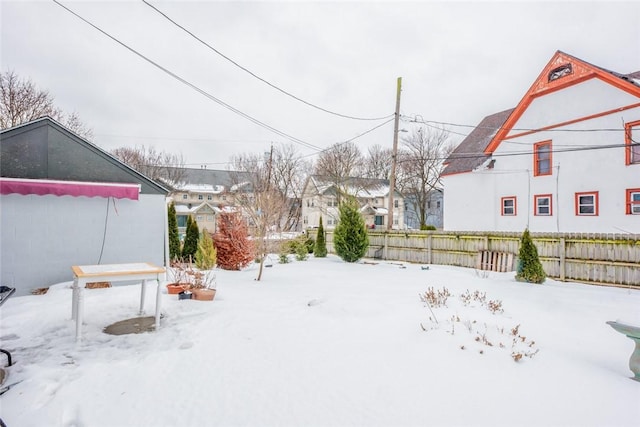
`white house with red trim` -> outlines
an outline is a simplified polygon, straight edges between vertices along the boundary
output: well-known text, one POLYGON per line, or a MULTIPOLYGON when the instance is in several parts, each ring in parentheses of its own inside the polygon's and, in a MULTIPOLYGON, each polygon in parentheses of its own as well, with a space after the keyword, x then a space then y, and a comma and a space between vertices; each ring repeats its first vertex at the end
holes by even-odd
POLYGON ((448 157, 442 176, 444 187, 444 230, 513 231, 561 232, 640 233, 640 72, 625 74, 613 72, 557 51, 515 108, 487 116, 448 157))
POLYGON ((35 288, 44 288, 53 284, 73 280, 72 266, 81 265, 149 262, 158 265, 166 265, 167 251, 167 217, 166 198, 168 190, 128 166, 93 144, 81 138, 50 118, 43 118, 0 132, 0 284, 16 288, 16 295, 25 295, 35 288))

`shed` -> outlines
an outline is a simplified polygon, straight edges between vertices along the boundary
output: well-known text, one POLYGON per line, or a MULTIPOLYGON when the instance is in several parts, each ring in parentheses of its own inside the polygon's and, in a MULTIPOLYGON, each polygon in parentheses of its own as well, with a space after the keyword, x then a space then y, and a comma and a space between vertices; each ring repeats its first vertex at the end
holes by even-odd
POLYGON ((75 134, 51 118, 45 117, 0 132, 0 284, 16 288, 16 295, 25 295, 36 289, 72 279, 71 265, 81 265, 144 262, 165 265, 167 246, 166 198, 168 190, 120 161, 109 153, 75 134))

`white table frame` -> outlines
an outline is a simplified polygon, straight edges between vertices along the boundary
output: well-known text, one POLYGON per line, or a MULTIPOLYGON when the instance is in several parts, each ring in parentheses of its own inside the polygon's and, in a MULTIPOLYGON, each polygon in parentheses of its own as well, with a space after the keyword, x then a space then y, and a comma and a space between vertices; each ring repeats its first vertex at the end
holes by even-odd
POLYGON ((159 267, 149 263, 129 263, 127 264, 112 264, 94 265, 72 266, 74 277, 72 292, 72 318, 76 323, 76 340, 80 342, 84 311, 84 293, 86 284, 90 282, 107 282, 130 281, 141 280, 140 316, 144 313, 144 308, 147 280, 157 280, 155 316, 155 330, 159 330, 160 324, 161 288, 161 284, 164 280, 166 269, 163 267, 159 267))

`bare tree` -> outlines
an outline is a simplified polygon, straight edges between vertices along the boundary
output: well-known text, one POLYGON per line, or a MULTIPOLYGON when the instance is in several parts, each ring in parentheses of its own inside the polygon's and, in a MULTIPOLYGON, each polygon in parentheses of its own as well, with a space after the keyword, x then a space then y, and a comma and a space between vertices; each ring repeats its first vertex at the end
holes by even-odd
POLYGON ((368 178, 384 179, 388 179, 391 171, 391 163, 390 159, 392 158, 393 150, 390 148, 384 148, 377 144, 368 149, 368 153, 364 161, 364 176, 368 178))
POLYGON ((231 191, 234 205, 241 209, 243 216, 249 219, 257 253, 260 260, 260 264, 257 281, 261 280, 264 264, 268 251, 268 232, 273 231, 279 231, 282 223, 282 218, 286 216, 288 210, 287 195, 276 184, 273 173, 274 147, 264 157, 254 154, 246 154, 234 156, 232 162, 233 166, 238 173, 232 174, 234 182, 231 191))
POLYGON ((283 213, 283 217, 280 224, 283 231, 289 231, 296 230, 300 219, 302 194, 306 176, 311 167, 310 162, 302 158, 298 152, 294 144, 275 146, 272 156, 272 171, 273 183, 286 198, 287 200, 286 204, 287 208, 283 213))
POLYGON ((185 173, 184 164, 184 160, 182 154, 175 154, 162 151, 158 151, 153 147, 146 147, 143 145, 134 147, 120 147, 112 150, 112 154, 129 166, 146 176, 154 180, 163 182, 169 185, 172 185, 181 181, 185 173))
POLYGON ((12 127, 35 120, 44 116, 48 116, 59 122, 76 134, 86 139, 92 139, 92 131, 83 124, 75 112, 67 114, 54 105, 53 98, 46 90, 38 89, 30 79, 22 79, 13 71, 7 71, 0 74, 0 128, 3 129, 12 127))
POLYGON ((315 165, 314 174, 321 176, 336 186, 339 202, 345 192, 347 183, 350 177, 360 177, 363 173, 364 160, 362 154, 356 144, 351 142, 333 144, 330 148, 320 153, 315 165))
POLYGON ((398 190, 405 195, 405 201, 411 205, 417 214, 421 228, 426 227, 427 213, 427 201, 431 191, 441 185, 440 177, 443 169, 443 161, 453 149, 449 143, 449 134, 445 129, 420 128, 408 137, 402 139, 402 149, 399 153, 398 160, 398 190))

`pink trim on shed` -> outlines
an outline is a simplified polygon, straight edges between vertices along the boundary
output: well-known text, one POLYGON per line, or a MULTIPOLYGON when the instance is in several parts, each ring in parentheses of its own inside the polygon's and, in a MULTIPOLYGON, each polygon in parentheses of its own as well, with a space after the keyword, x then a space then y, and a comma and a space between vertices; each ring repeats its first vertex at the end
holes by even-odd
POLYGON ((91 197, 102 197, 106 198, 111 197, 121 199, 125 198, 133 200, 139 200, 140 184, 134 184, 106 183, 50 180, 30 179, 0 178, 0 194, 43 195, 49 194, 59 196, 68 195, 76 197, 82 196, 91 197))

